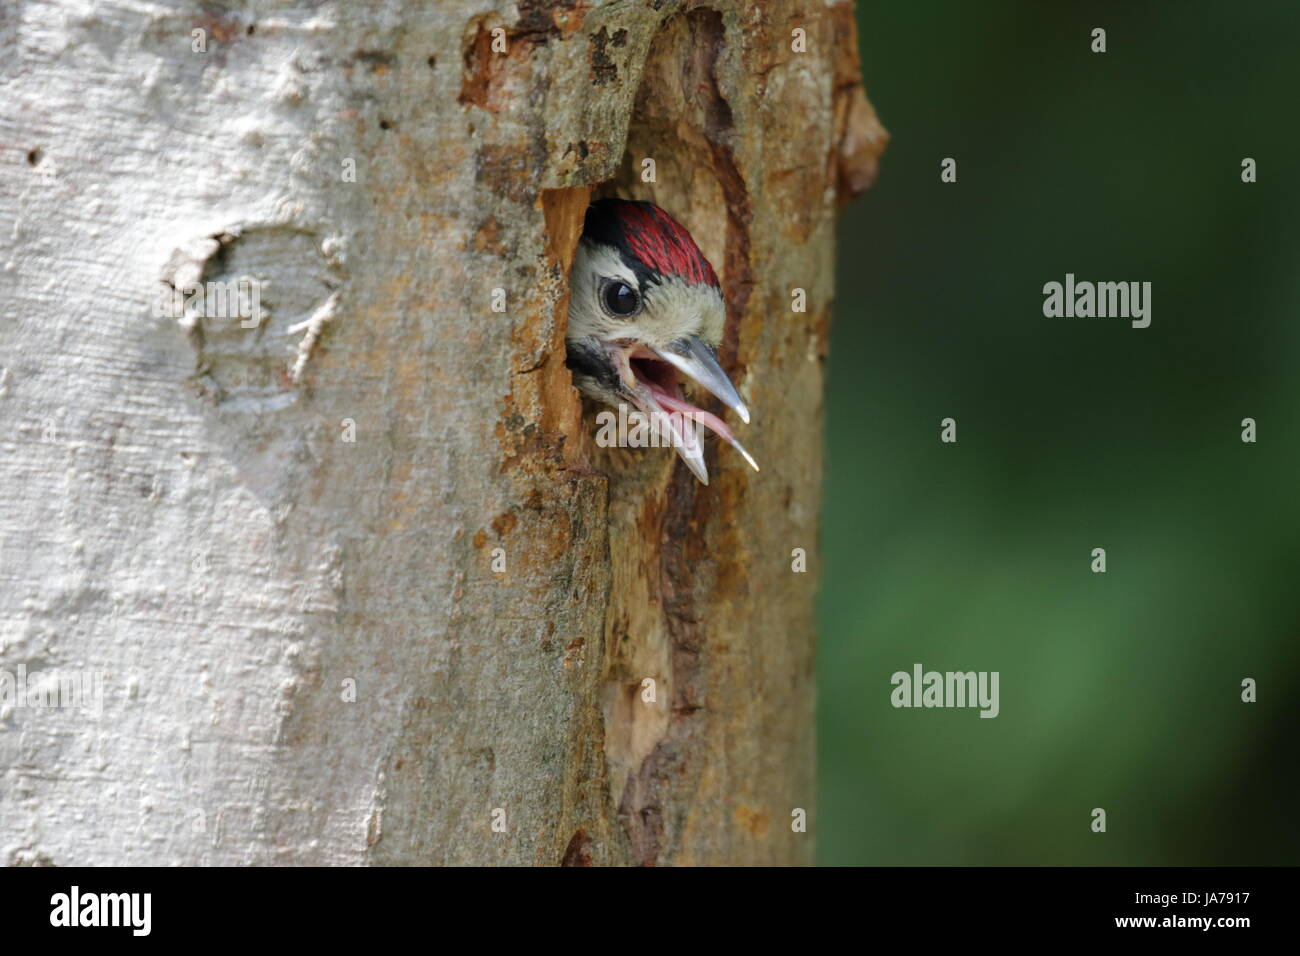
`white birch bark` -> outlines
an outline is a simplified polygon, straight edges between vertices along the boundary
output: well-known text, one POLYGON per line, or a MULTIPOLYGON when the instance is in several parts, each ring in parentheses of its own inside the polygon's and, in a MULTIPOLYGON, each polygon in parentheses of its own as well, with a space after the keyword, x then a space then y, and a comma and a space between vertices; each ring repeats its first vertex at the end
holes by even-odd
POLYGON ((139 0, 0 1, 0 673, 0 861, 12 864, 332 864, 808 862, 814 834, 791 831, 791 810, 812 810, 812 604, 820 475, 820 402, 837 202, 868 183, 884 137, 859 89, 850 6, 818 3, 439 2, 204 4, 139 0), (733 314, 724 357, 755 407, 760 476, 720 454, 700 488, 660 449, 609 460, 596 449, 564 367, 565 273, 591 186, 662 202, 690 227, 720 271, 733 314), (261 319, 157 316, 158 292, 193 281, 240 282, 259 290, 261 319), (52 673, 102 680, 102 708, 33 706, 52 673), (657 184, 637 180, 642 153, 657 158, 657 184), (790 571, 794 547, 808 549, 809 574, 790 571), (808 313, 790 312, 792 287, 807 289, 808 313), (643 678, 656 680, 657 702, 641 702, 643 678), (790 49, 793 29, 806 30, 807 53, 790 49))

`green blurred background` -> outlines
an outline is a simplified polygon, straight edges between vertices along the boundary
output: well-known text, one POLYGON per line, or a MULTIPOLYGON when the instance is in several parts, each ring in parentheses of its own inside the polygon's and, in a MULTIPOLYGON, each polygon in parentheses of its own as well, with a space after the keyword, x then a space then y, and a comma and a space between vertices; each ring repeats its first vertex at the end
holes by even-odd
POLYGON ((830 366, 819 636, 819 860, 825 864, 1273 864, 1299 862, 1300 504, 1297 497, 1300 343, 1300 185, 1300 3, 858 2, 864 81, 891 139, 876 186, 843 215, 830 366), (893 709, 889 675, 919 662, 928 669, 1001 671, 1001 716, 981 720, 973 710, 893 709), (1152 281, 1152 327, 1134 330, 1125 319, 1044 318, 1042 286, 1070 272, 1079 279, 1152 281), (939 442, 941 418, 957 419, 958 444, 939 442), (942 158, 958 159, 958 183, 940 183, 942 158), (1242 677, 1258 680, 1258 703, 1240 702, 1242 677), (1092 548, 1107 549, 1107 574, 1090 573, 1092 548), (1090 832, 1092 807, 1107 809, 1107 833, 1090 832), (1106 28, 1108 53, 1091 53, 1091 29, 1106 28), (1241 160, 1257 159, 1258 183, 1241 183, 1241 160), (1240 421, 1257 419, 1258 443, 1242 443, 1240 421))

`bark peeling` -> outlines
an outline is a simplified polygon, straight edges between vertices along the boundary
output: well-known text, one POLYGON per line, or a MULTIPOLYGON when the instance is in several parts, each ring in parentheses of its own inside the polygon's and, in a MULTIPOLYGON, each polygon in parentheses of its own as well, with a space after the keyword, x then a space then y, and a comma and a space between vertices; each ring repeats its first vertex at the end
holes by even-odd
POLYGON ((0 670, 69 668, 104 675, 103 714, 0 706, 0 858, 15 864, 807 863, 813 836, 789 831, 790 810, 812 807, 812 594, 816 575, 790 572, 790 548, 816 549, 822 380, 837 203, 869 183, 884 137, 859 87, 849 3, 525 2, 387 2, 383 18, 347 2, 152 6, 112 0, 87 6, 24 3, 0 20, 0 400, 12 428, 0 454, 0 670), (710 451, 711 485, 698 487, 667 450, 599 450, 563 363, 568 270, 589 196, 612 191, 659 201, 690 228, 721 274, 731 313, 723 358, 756 412, 744 438, 765 468, 756 476, 724 449, 710 451), (265 284, 265 327, 155 319, 149 307, 163 282, 248 276, 265 284), (789 311, 794 286, 808 290, 809 312, 789 311), (657 183, 639 181, 644 156, 657 159, 657 183), (791 51, 793 28, 807 30, 807 53, 791 51), (645 677, 657 681, 655 703, 641 699, 645 677), (506 52, 492 50, 493 28, 505 30, 506 52))

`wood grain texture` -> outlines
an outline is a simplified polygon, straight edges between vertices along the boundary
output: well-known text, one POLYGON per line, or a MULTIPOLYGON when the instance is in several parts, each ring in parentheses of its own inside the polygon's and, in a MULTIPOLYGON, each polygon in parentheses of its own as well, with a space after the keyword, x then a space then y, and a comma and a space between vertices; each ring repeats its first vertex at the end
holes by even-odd
POLYGON ((860 90, 851 5, 814 2, 445 2, 189 4, 106 2, 5 4, 0 17, 0 670, 102 674, 103 713, 0 703, 0 859, 10 864, 653 864, 810 862, 815 831, 791 833, 791 809, 813 810, 813 625, 823 383, 837 203, 869 184, 885 137, 860 90), (662 448, 611 453, 593 446, 593 426, 563 368, 568 267, 589 196, 616 193, 657 200, 688 226, 720 273, 731 313, 722 358, 756 415, 741 436, 765 469, 755 475, 727 448, 709 450, 710 486, 701 486, 662 448), (167 282, 256 279, 267 318, 254 330, 226 318, 155 318, 152 304, 167 282), (790 572, 794 547, 809 550, 809 574, 790 572), (791 313, 792 288, 807 289, 808 312, 791 313), (657 183, 639 181, 645 156, 656 159, 657 183), (807 31, 807 53, 791 51, 793 29, 807 31), (644 678, 656 680, 656 703, 641 701, 644 678))

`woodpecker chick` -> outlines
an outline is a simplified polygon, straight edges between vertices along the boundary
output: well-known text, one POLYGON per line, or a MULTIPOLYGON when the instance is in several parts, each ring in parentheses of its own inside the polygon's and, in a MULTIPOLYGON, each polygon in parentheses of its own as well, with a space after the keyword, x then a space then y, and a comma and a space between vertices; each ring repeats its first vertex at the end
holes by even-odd
POLYGON ((712 393, 748 424, 749 411, 720 365, 715 354, 725 327, 725 304, 716 273, 686 229, 653 203, 605 198, 587 209, 583 232, 571 272, 566 362, 581 393, 615 408, 629 402, 667 434, 677 452, 700 482, 708 483, 699 424, 708 427, 736 449, 756 471, 757 464, 720 418, 689 403, 682 395, 680 374, 712 393))

